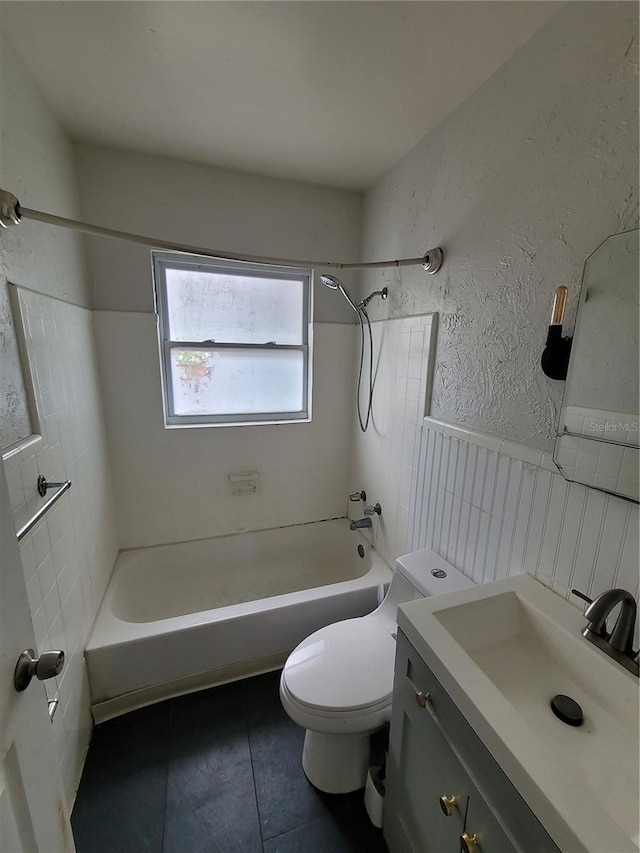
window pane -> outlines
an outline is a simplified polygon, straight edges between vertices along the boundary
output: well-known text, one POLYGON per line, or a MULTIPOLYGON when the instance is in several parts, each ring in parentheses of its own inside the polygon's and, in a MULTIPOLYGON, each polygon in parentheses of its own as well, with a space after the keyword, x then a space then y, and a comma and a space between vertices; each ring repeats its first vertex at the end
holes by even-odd
POLYGON ((221 415, 263 413, 296 412, 304 411, 304 353, 298 349, 281 351, 232 349, 200 351, 173 348, 171 352, 171 378, 175 415, 221 415))
POLYGON ((228 343, 266 343, 272 341, 279 344, 303 344, 303 312, 304 283, 302 279, 294 280, 235 274, 231 271, 215 272, 174 269, 167 268, 166 273, 167 309, 170 340, 209 341, 228 343))

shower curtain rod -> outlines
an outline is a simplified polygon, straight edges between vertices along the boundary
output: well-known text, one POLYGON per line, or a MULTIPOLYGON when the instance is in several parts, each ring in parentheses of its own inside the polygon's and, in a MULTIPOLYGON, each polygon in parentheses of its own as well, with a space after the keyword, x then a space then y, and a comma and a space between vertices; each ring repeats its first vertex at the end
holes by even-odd
POLYGON ((427 270, 430 263, 429 252, 420 257, 371 262, 349 263, 273 257, 234 253, 165 240, 104 227, 28 208, 22 206, 14 195, 0 188, 0 226, 5 227, 19 224, 22 218, 36 221, 97 236, 120 240, 157 249, 162 249, 226 260, 231 260, 285 266, 300 266, 316 268, 348 270, 384 268, 423 265, 427 270))

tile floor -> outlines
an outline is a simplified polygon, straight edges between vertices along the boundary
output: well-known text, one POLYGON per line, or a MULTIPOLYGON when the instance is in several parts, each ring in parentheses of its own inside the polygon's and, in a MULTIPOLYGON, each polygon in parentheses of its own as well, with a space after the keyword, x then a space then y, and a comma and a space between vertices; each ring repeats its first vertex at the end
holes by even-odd
POLYGON ((95 729, 72 816, 77 853, 247 853, 388 853, 381 833, 369 823, 360 792, 350 795, 324 795, 306 781, 300 762, 304 732, 288 718, 278 701, 278 672, 268 674, 161 703, 103 724, 95 729))

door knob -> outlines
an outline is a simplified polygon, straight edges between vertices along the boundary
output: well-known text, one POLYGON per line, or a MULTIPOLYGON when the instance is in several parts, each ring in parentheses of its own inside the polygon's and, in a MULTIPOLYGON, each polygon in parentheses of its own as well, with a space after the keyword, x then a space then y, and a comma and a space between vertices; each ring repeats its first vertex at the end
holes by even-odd
POLYGON ((14 686, 17 692, 22 692, 27 688, 34 676, 39 680, 44 680, 55 677, 63 670, 65 656, 63 651, 57 650, 46 651, 37 658, 33 649, 25 649, 20 653, 14 672, 14 686))

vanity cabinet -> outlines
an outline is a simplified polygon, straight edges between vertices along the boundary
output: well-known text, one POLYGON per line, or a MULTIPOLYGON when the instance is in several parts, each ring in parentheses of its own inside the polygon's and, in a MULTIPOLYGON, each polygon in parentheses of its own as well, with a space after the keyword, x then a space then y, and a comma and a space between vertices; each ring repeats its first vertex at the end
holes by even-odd
POLYGON ((425 663, 402 632, 398 631, 397 650, 384 817, 384 834, 391 853, 518 853, 561 853, 557 847, 425 663))

